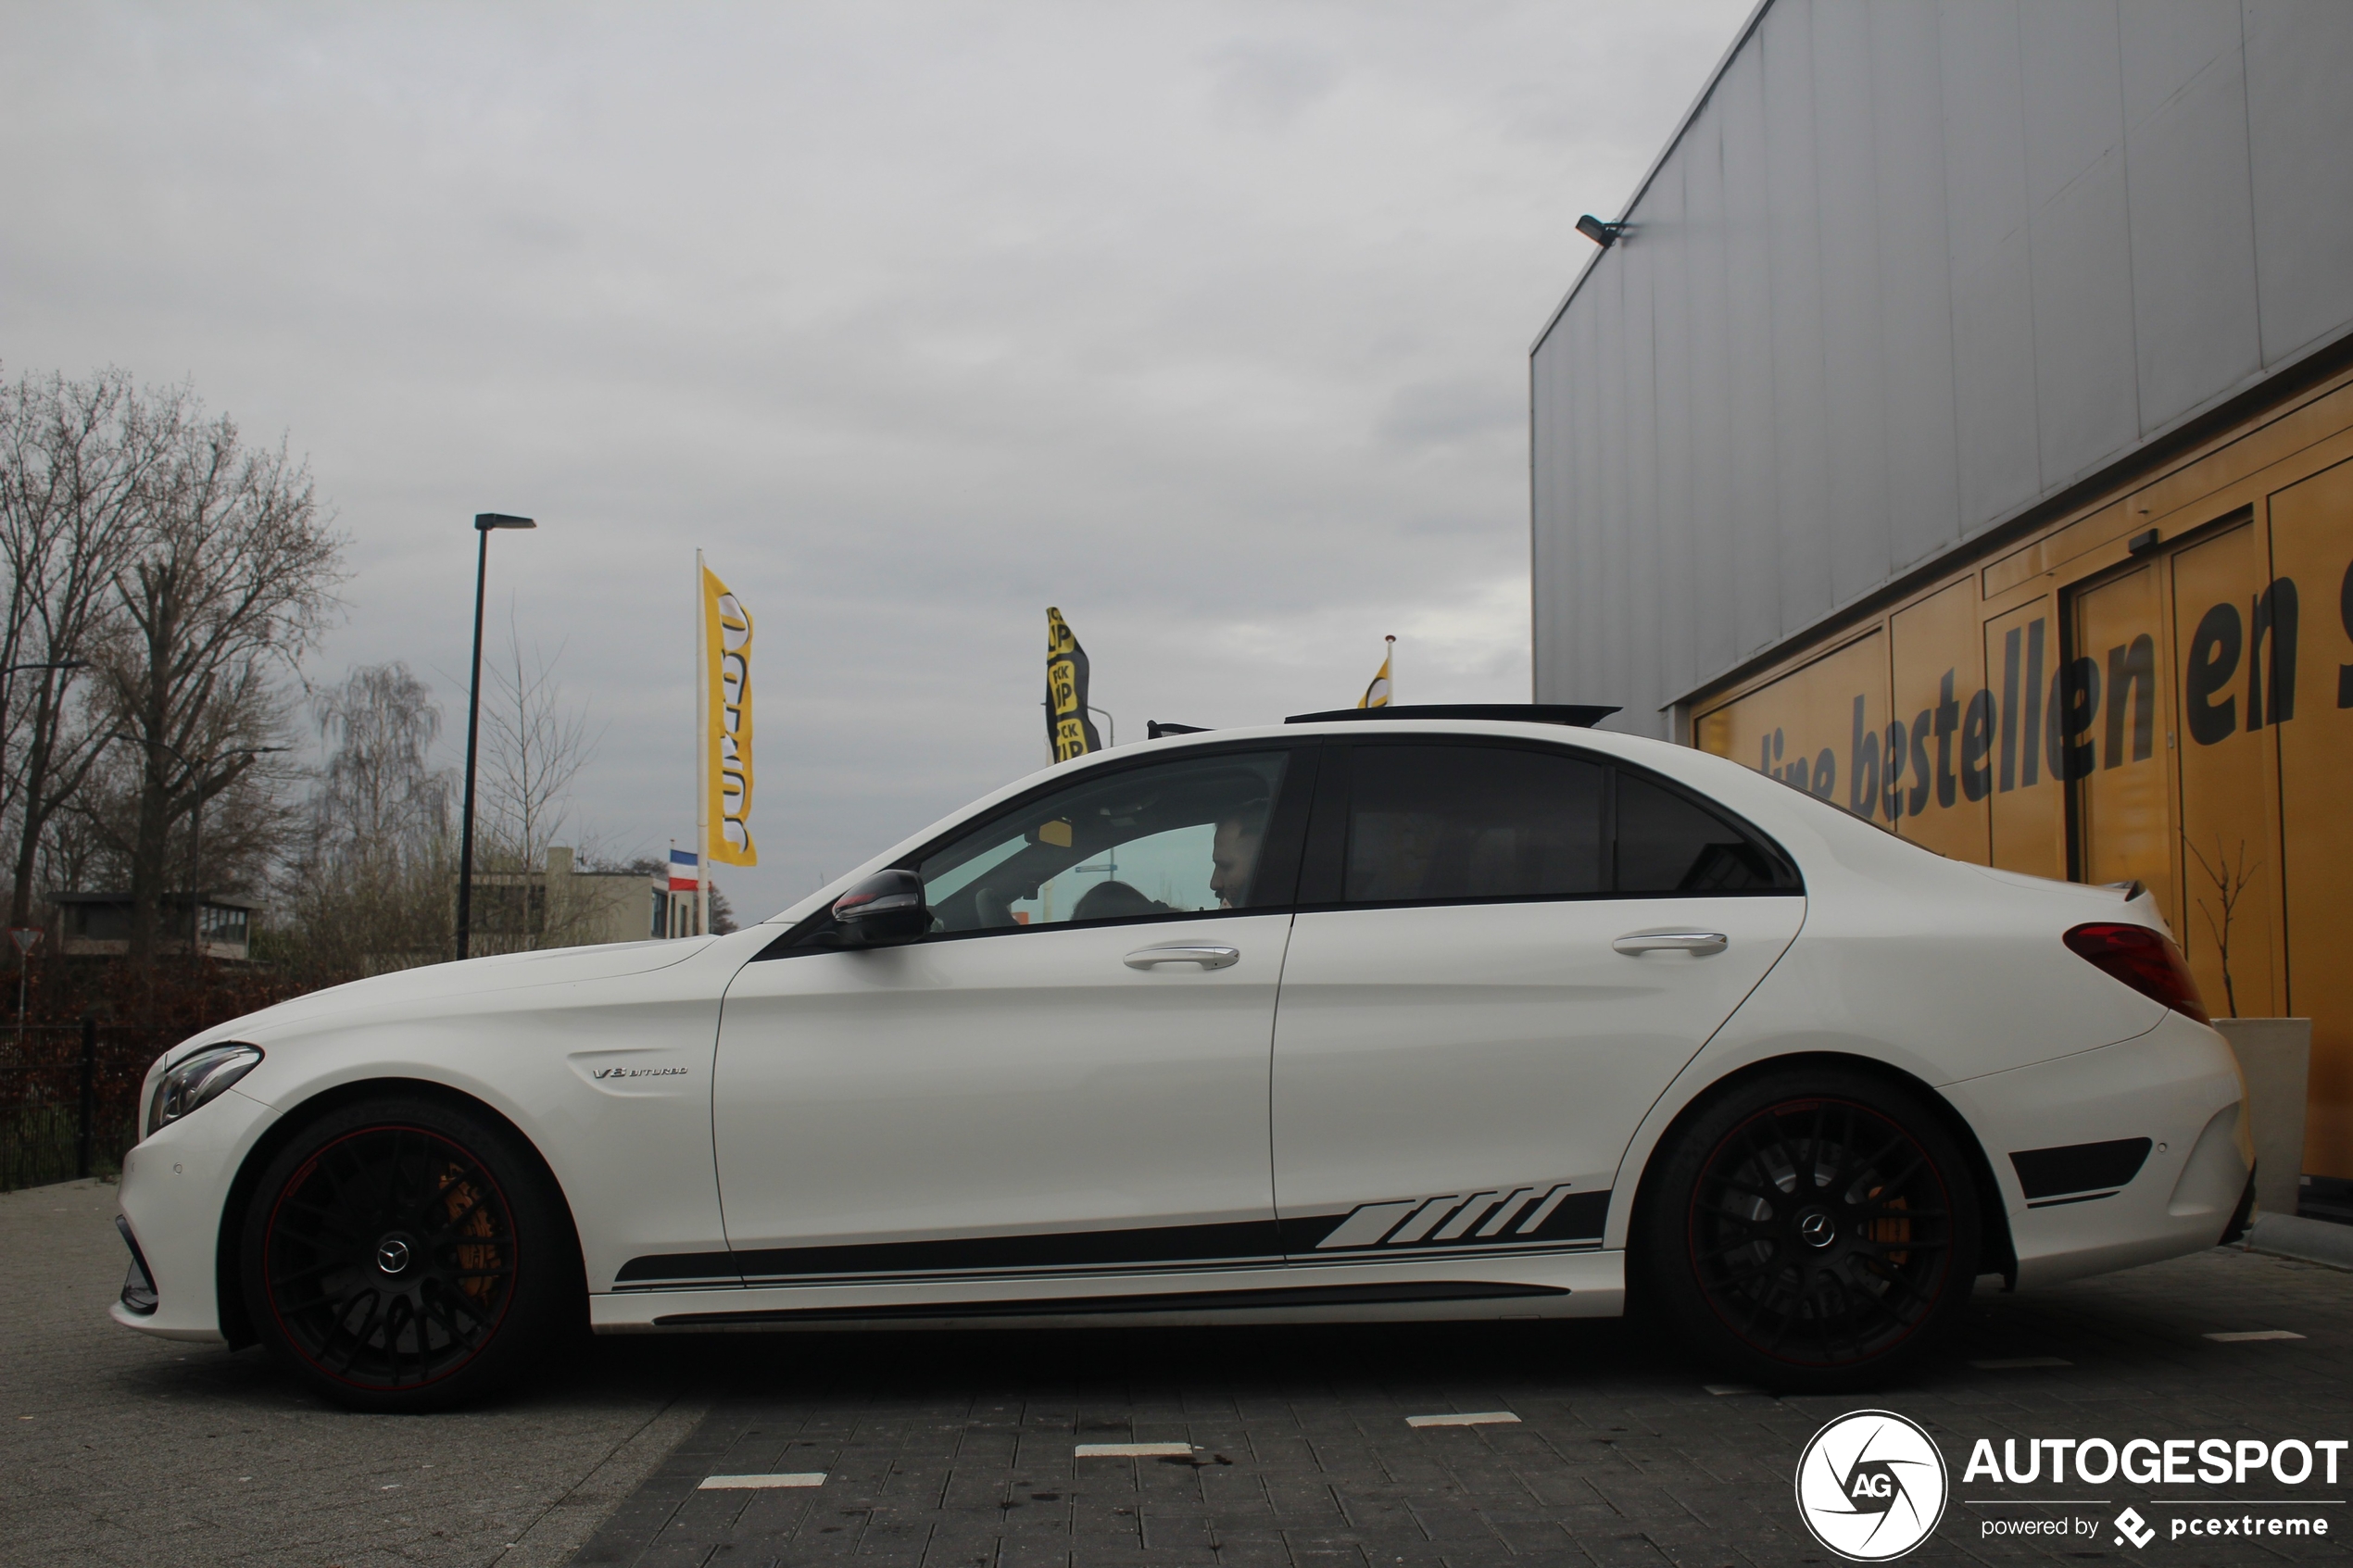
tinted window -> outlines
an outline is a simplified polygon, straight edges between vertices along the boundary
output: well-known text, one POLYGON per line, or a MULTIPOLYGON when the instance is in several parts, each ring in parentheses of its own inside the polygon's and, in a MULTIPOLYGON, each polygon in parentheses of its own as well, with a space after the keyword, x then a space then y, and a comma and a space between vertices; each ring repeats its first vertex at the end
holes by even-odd
POLYGON ((1353 749, 1343 897, 1353 902, 1590 895, 1606 890, 1602 830, 1606 769, 1574 757, 1525 749, 1454 745, 1361 746, 1353 749))
POLYGON ((962 932, 1188 913, 1281 902, 1289 892, 1261 885, 1260 849, 1285 771, 1287 752, 1223 755, 1085 776, 1072 786, 999 817, 926 858, 918 868, 938 931, 962 932))
POLYGON ((1778 860, 1742 831, 1685 797, 1631 773, 1619 772, 1616 813, 1617 891, 1625 896, 1751 891, 1793 885, 1778 860))

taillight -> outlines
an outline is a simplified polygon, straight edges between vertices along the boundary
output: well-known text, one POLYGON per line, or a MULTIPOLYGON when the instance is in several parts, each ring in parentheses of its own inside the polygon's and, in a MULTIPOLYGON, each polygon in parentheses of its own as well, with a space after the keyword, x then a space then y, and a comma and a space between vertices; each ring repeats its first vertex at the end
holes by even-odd
POLYGON ((2204 1024, 2211 1021, 2181 951, 2168 936, 2148 927, 2131 923, 2095 922, 2073 927, 2063 938, 2069 948, 2131 988, 2204 1024))

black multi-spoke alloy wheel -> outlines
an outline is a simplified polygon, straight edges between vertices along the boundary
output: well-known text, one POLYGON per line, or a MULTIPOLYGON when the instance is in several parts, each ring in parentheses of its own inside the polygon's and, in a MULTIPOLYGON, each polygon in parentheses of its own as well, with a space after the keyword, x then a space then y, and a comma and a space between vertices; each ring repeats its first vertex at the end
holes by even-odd
POLYGON ((1705 1106, 1682 1127, 1646 1186, 1636 1220, 1637 1310, 1663 1314, 1667 1325, 1727 1371, 1778 1390, 1831 1392, 1878 1385, 1930 1350, 1956 1323, 1975 1279, 1979 1243, 1978 1198, 1968 1164, 1943 1123, 1914 1093, 1857 1072, 1825 1070, 1775 1073, 1750 1081, 1705 1106))
POLYGON ((481 1397, 521 1373, 581 1311, 576 1245, 545 1173, 515 1148, 511 1135, 473 1112, 429 1100, 387 1099, 346 1107, 306 1128, 270 1163, 247 1210, 243 1246, 244 1282, 250 1318, 268 1344, 321 1393, 348 1407, 377 1411, 440 1409, 481 1397))

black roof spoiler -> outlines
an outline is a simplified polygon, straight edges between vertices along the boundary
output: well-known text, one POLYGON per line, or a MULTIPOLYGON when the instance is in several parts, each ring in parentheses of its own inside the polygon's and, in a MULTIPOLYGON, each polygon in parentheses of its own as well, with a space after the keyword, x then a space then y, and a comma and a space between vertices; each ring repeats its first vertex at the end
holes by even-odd
POLYGON ((1444 720, 1536 722, 1588 729, 1621 709, 1617 706, 1550 704, 1431 704, 1345 709, 1288 716, 1285 723, 1398 720, 1444 720))

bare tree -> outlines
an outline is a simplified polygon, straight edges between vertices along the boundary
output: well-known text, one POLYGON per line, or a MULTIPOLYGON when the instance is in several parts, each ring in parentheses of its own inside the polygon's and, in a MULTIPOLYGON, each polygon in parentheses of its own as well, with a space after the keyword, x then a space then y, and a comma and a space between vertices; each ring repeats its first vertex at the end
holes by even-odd
POLYGON ((86 711, 69 700, 73 664, 87 660, 112 628, 116 607, 108 587, 129 559, 183 394, 169 393, 143 400, 122 371, 106 371, 86 382, 26 377, 0 390, 0 547, 9 577, 5 625, 0 632, 0 738, 17 762, 0 771, 0 801, 15 829, 9 922, 27 924, 44 835, 57 813, 74 797, 107 744, 106 723, 75 723, 86 711))
POLYGON ((343 682, 316 695, 312 705, 317 732, 327 754, 314 791, 303 846, 287 871, 287 891, 294 919, 285 942, 295 967, 308 979, 326 982, 447 958, 452 943, 450 887, 455 859, 450 833, 451 778, 431 757, 443 717, 427 686, 402 663, 355 668, 343 682))
POLYGON ((282 732, 284 707, 274 684, 322 628, 340 573, 342 543, 321 516, 308 472, 283 451, 250 451, 229 419, 202 420, 192 397, 182 390, 151 399, 149 416, 167 423, 167 452, 143 488, 141 526, 132 559, 110 581, 122 624, 96 659, 114 730, 132 745, 137 759, 136 808, 127 836, 132 913, 129 955, 138 963, 154 955, 173 825, 240 780, 282 732))
POLYGON ((602 734, 591 732, 585 711, 567 705, 554 671, 562 649, 551 658, 525 650, 510 621, 507 651, 491 668, 483 709, 480 842, 484 846, 473 896, 478 929, 493 937, 495 946, 560 946, 588 913, 570 907, 547 885, 547 851, 573 832, 571 786, 592 757, 602 734))
POLYGON ((2246 842, 2241 841, 2235 864, 2222 848, 2218 835, 2216 859, 2210 863, 2184 834, 2183 844, 2214 887, 2219 912, 2202 897, 2196 902, 2215 938, 2222 973, 2228 1016, 2238 1017, 2231 960, 2231 935, 2238 906, 2247 891, 2260 864, 2249 862, 2246 842))

